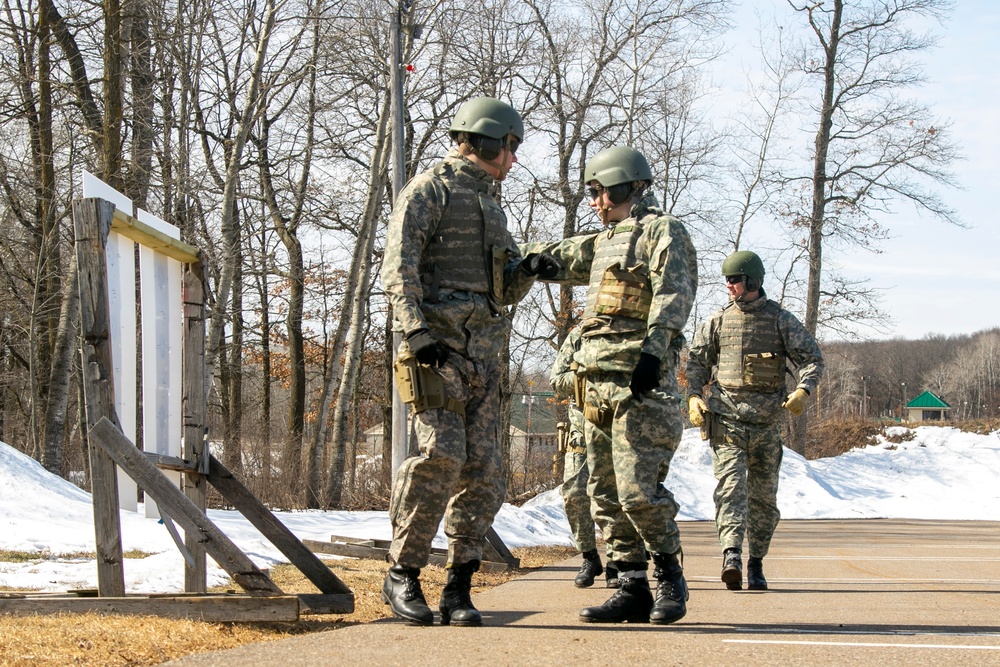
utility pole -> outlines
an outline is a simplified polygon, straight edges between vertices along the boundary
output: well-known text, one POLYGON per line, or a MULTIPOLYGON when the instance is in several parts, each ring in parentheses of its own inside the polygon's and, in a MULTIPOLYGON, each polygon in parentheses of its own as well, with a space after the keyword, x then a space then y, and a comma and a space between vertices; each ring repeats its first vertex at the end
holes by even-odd
MULTIPOLYGON (((405 155, 403 97, 402 28, 402 16, 409 3, 405 0, 399 0, 391 21, 391 52, 390 75, 392 154, 392 183, 394 202, 405 185, 405 155)), ((407 415, 407 406, 401 401, 396 383, 394 382, 392 420, 392 467, 393 477, 407 455, 408 448, 407 415)), ((402 333, 393 332, 393 351, 394 359, 402 340, 402 333)))

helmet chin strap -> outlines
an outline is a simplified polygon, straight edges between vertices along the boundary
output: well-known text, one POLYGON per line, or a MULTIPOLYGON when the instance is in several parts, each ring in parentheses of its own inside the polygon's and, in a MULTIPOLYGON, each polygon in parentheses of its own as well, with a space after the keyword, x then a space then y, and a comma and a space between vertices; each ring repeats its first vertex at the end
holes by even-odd
POLYGON ((604 226, 608 227, 610 223, 609 218, 610 211, 616 207, 610 206, 598 206, 597 209, 597 213, 599 218, 604 226))
POLYGON ((501 150, 497 160, 487 159, 481 155, 477 149, 475 153, 478 158, 487 164, 496 168, 499 172, 495 179, 500 181, 504 180, 510 169, 505 168, 506 158, 505 160, 506 152, 509 150, 505 145, 501 150))

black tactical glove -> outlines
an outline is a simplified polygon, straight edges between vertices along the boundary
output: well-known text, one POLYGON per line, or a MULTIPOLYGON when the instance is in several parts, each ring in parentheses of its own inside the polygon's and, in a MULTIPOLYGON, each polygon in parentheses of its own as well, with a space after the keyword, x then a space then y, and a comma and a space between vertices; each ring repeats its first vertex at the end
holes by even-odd
POLYGON ((633 372, 630 383, 630 390, 634 398, 640 402, 642 399, 641 394, 660 386, 660 359, 652 354, 642 352, 633 372))
POLYGON ((433 337, 428 329, 419 329, 406 335, 406 340, 411 350, 419 363, 427 365, 439 367, 444 364, 449 354, 448 348, 433 337))
POLYGON ((522 264, 529 276, 536 276, 545 280, 551 280, 556 278, 562 269, 561 265, 556 258, 551 255, 544 253, 539 254, 533 253, 529 253, 524 259, 522 264))

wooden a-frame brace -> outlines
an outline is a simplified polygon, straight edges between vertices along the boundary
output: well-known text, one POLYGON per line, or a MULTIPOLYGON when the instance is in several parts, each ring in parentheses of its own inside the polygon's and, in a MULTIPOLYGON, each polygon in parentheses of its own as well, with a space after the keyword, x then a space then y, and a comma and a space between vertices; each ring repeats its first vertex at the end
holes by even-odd
POLYGON ((345 614, 354 612, 354 595, 348 587, 208 451, 205 441, 207 379, 205 371, 204 284, 198 249, 169 238, 117 210, 107 200, 92 198, 73 201, 73 214, 79 272, 84 396, 89 433, 98 575, 98 597, 84 591, 80 595, 0 593, 0 613, 55 613, 67 611, 159 615, 221 621, 286 621, 298 619, 300 612, 345 614), (184 323, 183 458, 161 456, 140 451, 121 431, 115 414, 105 244, 109 228, 185 263, 184 282, 184 323), (185 595, 125 596, 116 464, 133 478, 157 504, 172 535, 185 557, 185 595), (322 593, 286 596, 205 514, 206 482, 211 484, 293 563, 322 593), (207 552, 250 595, 207 595, 205 556, 207 552), (185 492, 175 487, 156 467, 185 472, 185 492), (180 544, 170 521, 177 521, 185 531, 186 546, 180 544))

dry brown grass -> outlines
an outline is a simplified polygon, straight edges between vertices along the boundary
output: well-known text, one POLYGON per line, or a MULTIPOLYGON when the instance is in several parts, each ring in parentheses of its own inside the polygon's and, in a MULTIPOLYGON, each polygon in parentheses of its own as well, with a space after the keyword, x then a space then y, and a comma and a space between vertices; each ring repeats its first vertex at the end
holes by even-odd
MULTIPOLYGON (((255 642, 279 640, 294 635, 334 629, 391 616, 379 596, 387 565, 383 562, 357 559, 331 560, 331 569, 354 591, 356 610, 349 616, 306 616, 294 623, 241 624, 162 619, 157 617, 100 616, 93 614, 64 614, 45 616, 22 616, 0 615, 0 667, 62 667, 66 665, 84 665, 107 667, 154 665, 189 654, 220 650, 255 642)), ((474 578, 473 594, 501 584, 522 573, 570 557, 575 551, 562 546, 511 550, 521 561, 521 569, 517 572, 497 574, 478 573, 474 578)), ((284 565, 273 569, 269 575, 286 593, 314 593, 318 590, 292 566, 284 565)), ((432 607, 436 605, 447 576, 444 569, 430 565, 421 574, 425 595, 432 607)))

